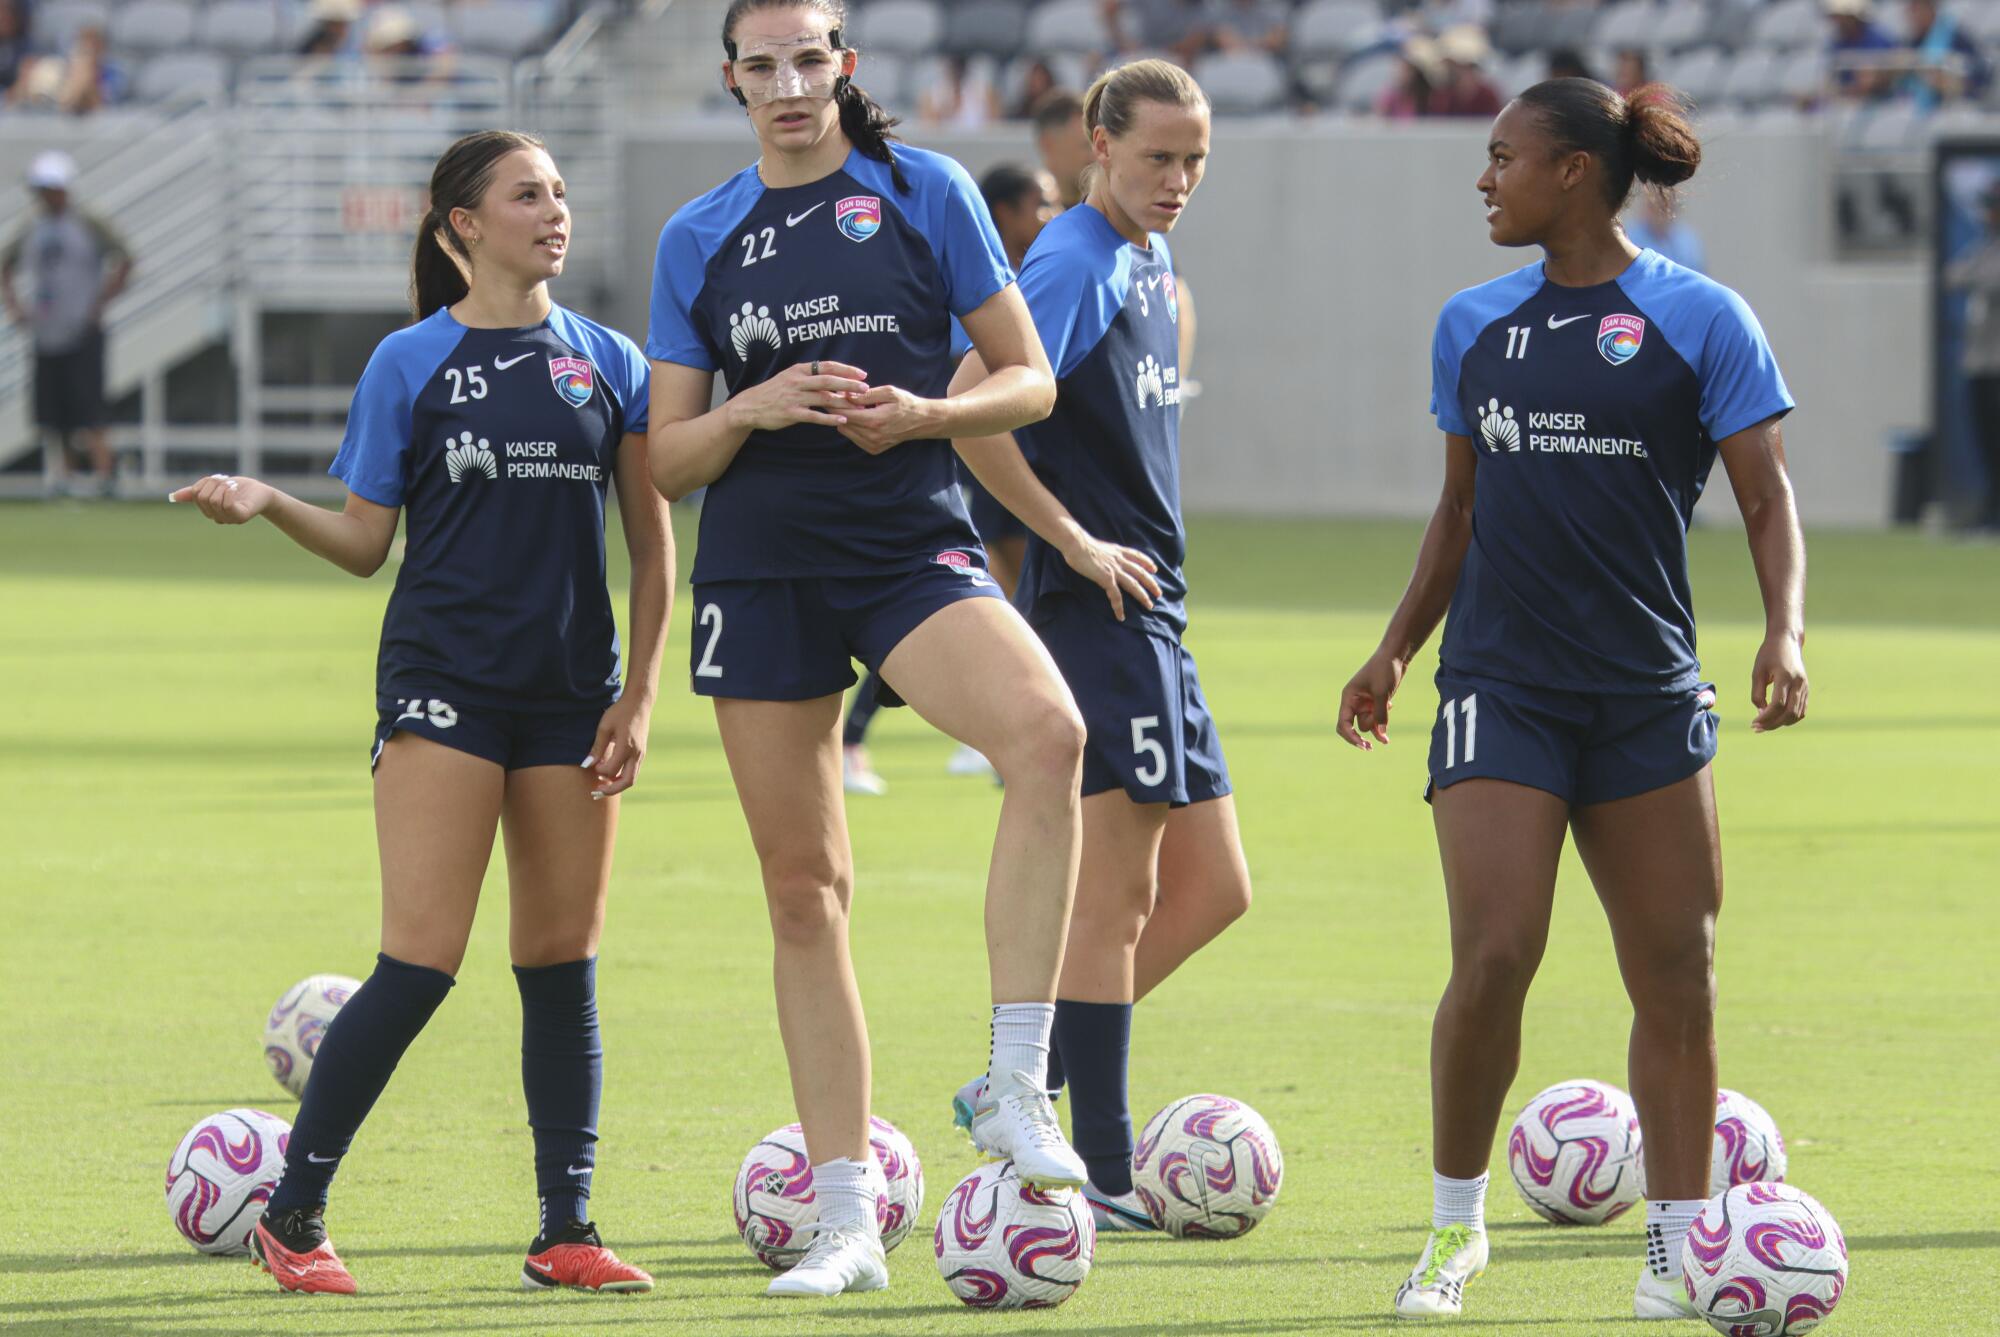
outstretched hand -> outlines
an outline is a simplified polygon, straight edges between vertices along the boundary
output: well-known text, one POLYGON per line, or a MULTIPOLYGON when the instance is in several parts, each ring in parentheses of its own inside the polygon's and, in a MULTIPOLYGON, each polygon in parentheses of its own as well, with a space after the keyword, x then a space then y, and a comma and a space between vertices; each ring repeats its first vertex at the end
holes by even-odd
POLYGON ((170 503, 193 502, 206 517, 219 524, 230 525, 245 523, 267 510, 277 494, 273 488, 252 478, 215 474, 183 487, 169 494, 170 503))

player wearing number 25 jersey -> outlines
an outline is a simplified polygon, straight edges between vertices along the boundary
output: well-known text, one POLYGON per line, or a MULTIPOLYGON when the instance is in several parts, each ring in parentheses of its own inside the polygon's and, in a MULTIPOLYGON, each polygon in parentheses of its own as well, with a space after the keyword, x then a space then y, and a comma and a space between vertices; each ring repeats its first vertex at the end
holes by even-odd
POLYGON ((1452 297, 1434 337, 1432 412, 1446 439, 1445 487, 1402 601, 1378 649, 1342 693, 1338 727, 1349 743, 1387 742, 1389 705, 1408 663, 1448 608, 1429 761, 1430 788, 1451 921, 1452 974, 1432 1029, 1433 1234, 1393 1304, 1403 1317, 1453 1316, 1489 1258, 1483 1211, 1487 1161, 1519 1055, 1523 1002, 1547 939, 1558 860, 1572 837, 1605 908, 1633 1013, 1629 1079, 1643 1134, 1648 1248, 1633 1298, 1638 1319, 1693 1318, 1678 1272, 1688 1226, 1707 1195, 1716 1076, 1712 950, 1722 882, 1710 761, 1716 749, 1715 690, 1702 679, 1687 569, 1686 527, 1719 457, 1743 510, 1767 614, 1767 636, 1751 673, 1757 730, 1792 724, 1804 715, 1803 542, 1785 468, 1780 421, 1794 405, 1756 318, 1738 295, 1629 241, 1616 221, 1636 182, 1665 193, 1694 173, 1702 152, 1677 94, 1655 85, 1626 98, 1588 79, 1557 79, 1529 88, 1496 119, 1479 188, 1495 243, 1542 248, 1543 261, 1452 297))

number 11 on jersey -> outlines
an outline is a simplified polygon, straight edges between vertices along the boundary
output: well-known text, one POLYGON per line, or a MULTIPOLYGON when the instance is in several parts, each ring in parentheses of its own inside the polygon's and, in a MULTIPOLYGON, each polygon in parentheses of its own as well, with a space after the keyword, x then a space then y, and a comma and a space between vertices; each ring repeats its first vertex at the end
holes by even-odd
POLYGON ((1462 715, 1464 723, 1464 762, 1471 763, 1475 760, 1477 729, 1477 693, 1471 693, 1460 701, 1445 700, 1440 714, 1446 731, 1446 748, 1443 769, 1450 769, 1457 764, 1458 718, 1462 715))

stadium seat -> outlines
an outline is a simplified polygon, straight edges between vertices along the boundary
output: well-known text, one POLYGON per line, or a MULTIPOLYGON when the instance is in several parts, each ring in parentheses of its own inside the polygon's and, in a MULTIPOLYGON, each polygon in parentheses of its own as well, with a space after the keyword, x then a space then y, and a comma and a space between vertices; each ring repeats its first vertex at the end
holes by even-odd
POLYGON ((943 49, 954 54, 987 54, 1002 60, 1009 59, 1022 49, 1027 27, 1027 9, 1017 0, 979 0, 975 3, 954 4, 946 14, 943 49))
POLYGON ((1511 99, 1547 77, 1547 55, 1542 51, 1529 51, 1511 59, 1505 58, 1497 59, 1489 73, 1501 95, 1511 99))
POLYGON ((1676 58, 1661 72, 1662 80, 1677 88, 1695 102, 1698 107, 1717 100, 1729 70, 1729 58, 1726 52, 1717 47, 1704 47, 1687 52, 1676 58))
POLYGON ((1337 91, 1338 106, 1343 110, 1357 115, 1371 112, 1382 93, 1394 83, 1401 62, 1394 53, 1384 52, 1362 57, 1350 63, 1343 72, 1337 91))
POLYGON ((1026 46, 1031 50, 1042 52, 1099 53, 1109 51, 1114 44, 1106 27, 1102 9, 1097 0, 1050 0, 1031 12, 1028 21, 1026 46))
POLYGON ((1702 0, 1666 0, 1659 10, 1652 35, 1653 45, 1675 53, 1698 46, 1707 40, 1711 20, 1710 10, 1702 0))
POLYGON ((227 92, 229 84, 229 66, 224 58, 212 52, 185 50, 157 56, 142 67, 134 83, 135 92, 139 99, 147 101, 163 101, 191 97, 218 97, 227 92))
POLYGON ((1217 112, 1223 114, 1257 114, 1277 110, 1284 105, 1288 92, 1288 82, 1283 65, 1266 51, 1246 49, 1239 51, 1212 54, 1199 59, 1193 72, 1217 112))
POLYGON ((1334 55, 1344 56, 1375 41, 1382 25, 1381 10, 1370 0, 1309 0, 1295 14, 1289 29, 1289 48, 1296 60, 1334 55))
POLYGON ((112 12, 108 34, 113 47, 126 52, 140 53, 163 52, 191 46, 195 35, 195 14, 193 8, 182 0, 132 0, 112 12))
POLYGON ((1757 14, 1749 32, 1752 44, 1772 50, 1788 51, 1826 43, 1827 23, 1820 0, 1776 0, 1757 14))
POLYGON ((239 58, 277 51, 287 45, 278 8, 271 0, 218 0, 201 14, 199 22, 202 46, 239 58))
POLYGON ((849 26, 858 49, 888 52, 909 56, 927 55, 937 50, 944 35, 945 18, 939 7, 930 0, 875 0, 859 11, 849 26))
POLYGON ((1652 45, 1663 7, 1650 0, 1623 0, 1623 2, 1606 5, 1599 11, 1590 34, 1590 42, 1593 47, 1614 50, 1625 47, 1643 47, 1652 45))
POLYGON ((1510 54, 1542 48, 1548 46, 1547 31, 1550 26, 1548 7, 1539 0, 1512 0, 1498 7, 1490 27, 1489 35, 1495 47, 1510 54))
POLYGON ((541 0, 483 0, 482 4, 458 4, 449 11, 448 30, 455 44, 469 51, 506 56, 519 56, 537 48, 550 34, 555 16, 550 6, 541 0))
POLYGON ((108 26, 109 7, 98 0, 53 0, 49 4, 35 7, 32 20, 33 31, 38 44, 64 51, 69 47, 80 29, 89 25, 108 26))
POLYGON ((912 110, 919 90, 911 67, 913 63, 896 52, 871 47, 864 53, 854 81, 880 104, 900 113, 912 110))
POLYGON ((1720 96, 1723 101, 1742 107, 1758 107, 1782 97, 1780 75, 1784 60, 1783 53, 1768 49, 1753 47, 1740 52, 1734 59, 1722 83, 1720 96))
POLYGON ((1822 49, 1806 49, 1787 54, 1778 74, 1779 87, 1786 98, 1799 102, 1818 98, 1826 91, 1828 77, 1828 64, 1826 54, 1822 49))

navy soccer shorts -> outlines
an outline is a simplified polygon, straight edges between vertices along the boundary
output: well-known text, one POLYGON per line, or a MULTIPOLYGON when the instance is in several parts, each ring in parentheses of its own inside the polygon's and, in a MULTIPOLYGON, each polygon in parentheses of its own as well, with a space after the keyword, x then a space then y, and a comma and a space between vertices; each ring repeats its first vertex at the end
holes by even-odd
POLYGON ((495 763, 508 771, 538 766, 558 765, 580 767, 589 756, 607 706, 571 710, 526 712, 455 704, 443 696, 424 695, 380 706, 371 759, 371 771, 390 737, 400 730, 495 763))
MULTIPOLYGON (((872 576, 711 581, 694 586, 690 653, 693 691, 700 695, 766 701, 810 700, 844 691, 857 681, 850 662, 856 659, 877 673, 893 648, 936 612, 966 598, 1005 598, 985 568, 983 552, 976 549, 947 551, 919 569, 872 576)), ((885 681, 879 694, 882 705, 903 705, 885 681)))
POLYGON ((1471 778, 1501 779, 1545 790, 1576 806, 1608 802, 1666 787, 1695 774, 1712 760, 1718 747, 1714 688, 1708 683, 1674 694, 1581 693, 1539 688, 1440 669, 1436 678, 1442 702, 1430 741, 1428 798, 1432 791, 1471 778))
POLYGON ((1083 797, 1122 788, 1134 802, 1185 806, 1231 794, 1231 783, 1216 727, 1200 687, 1194 658, 1179 642, 1167 636, 1115 621, 1073 597, 1059 595, 1038 601, 1031 620, 1072 691, 1088 730, 1080 791, 1083 797))

